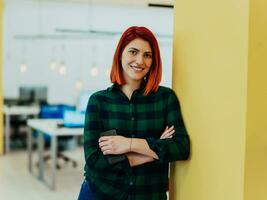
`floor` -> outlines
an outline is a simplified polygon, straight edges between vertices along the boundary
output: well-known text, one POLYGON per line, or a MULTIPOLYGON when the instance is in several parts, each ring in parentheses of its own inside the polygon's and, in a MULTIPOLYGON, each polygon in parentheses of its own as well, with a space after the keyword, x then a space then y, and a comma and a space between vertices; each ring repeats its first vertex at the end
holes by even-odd
MULTIPOLYGON (((83 152, 82 148, 79 148, 68 153, 68 155, 74 158, 78 162, 78 166, 74 169, 70 163, 67 164, 62 161, 61 164, 61 169, 57 171, 56 182, 56 190, 52 191, 44 184, 38 180, 35 176, 37 173, 37 157, 36 152, 33 156, 33 163, 35 163, 33 166, 34 175, 30 174, 28 170, 27 165, 28 159, 26 150, 15 150, 6 155, 0 156, 0 183, 1 199, 12 200, 64 200, 68 199, 75 200, 79 192, 81 183, 83 179, 83 167, 84 163, 83 152)), ((49 161, 45 166, 45 179, 49 181, 50 170, 49 161)))
MULTIPOLYGON (((27 152, 24 150, 14 150, 7 154, 0 157, 0 185, 1 199, 10 200, 76 200, 78 195, 83 178, 83 168, 84 164, 83 149, 78 147, 78 149, 64 153, 69 156, 73 158, 78 162, 78 166, 74 169, 70 163, 60 162, 61 169, 57 171, 56 182, 56 190, 54 191, 50 190, 44 183, 39 181, 36 177, 37 173, 37 155, 38 154, 34 153, 33 158, 33 174, 30 174, 28 170, 28 161, 27 152)), ((45 166, 45 180, 49 183, 50 168, 49 161, 45 166)))

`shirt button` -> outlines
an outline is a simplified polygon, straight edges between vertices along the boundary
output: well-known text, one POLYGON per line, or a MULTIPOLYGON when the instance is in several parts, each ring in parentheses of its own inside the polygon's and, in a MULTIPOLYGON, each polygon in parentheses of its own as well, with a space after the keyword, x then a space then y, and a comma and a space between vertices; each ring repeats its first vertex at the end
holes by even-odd
POLYGON ((133 182, 131 180, 129 183, 130 186, 133 186, 133 182))
POLYGON ((133 121, 136 119, 133 117, 130 119, 133 121))

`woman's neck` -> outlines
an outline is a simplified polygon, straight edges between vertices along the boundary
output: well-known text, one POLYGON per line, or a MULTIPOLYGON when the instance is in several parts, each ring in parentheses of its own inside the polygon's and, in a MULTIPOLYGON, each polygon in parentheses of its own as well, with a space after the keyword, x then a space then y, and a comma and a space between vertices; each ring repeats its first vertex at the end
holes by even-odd
POLYGON ((121 89, 122 91, 128 98, 130 101, 133 92, 138 89, 139 89, 141 85, 141 81, 137 82, 138 81, 130 81, 132 82, 127 82, 126 84, 121 86, 121 89))

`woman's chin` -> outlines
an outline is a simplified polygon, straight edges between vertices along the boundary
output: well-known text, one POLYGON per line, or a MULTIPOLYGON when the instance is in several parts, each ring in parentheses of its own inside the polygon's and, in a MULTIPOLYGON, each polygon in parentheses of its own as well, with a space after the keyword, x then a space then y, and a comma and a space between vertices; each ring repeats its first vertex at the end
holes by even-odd
POLYGON ((145 76, 134 76, 130 78, 134 81, 142 81, 144 77, 145 76))

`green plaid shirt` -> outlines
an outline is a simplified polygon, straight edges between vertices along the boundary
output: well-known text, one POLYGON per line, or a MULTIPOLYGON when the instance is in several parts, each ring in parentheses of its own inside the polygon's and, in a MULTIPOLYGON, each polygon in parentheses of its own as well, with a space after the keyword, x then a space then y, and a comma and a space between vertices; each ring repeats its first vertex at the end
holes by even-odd
POLYGON ((85 177, 89 182, 92 190, 98 200, 167 200, 166 193, 168 189, 168 163, 174 161, 187 159, 189 155, 189 138, 186 131, 181 114, 179 102, 175 94, 171 89, 160 86, 157 92, 153 92, 143 97, 143 88, 134 91, 130 101, 120 89, 118 85, 115 84, 106 90, 99 91, 91 95, 88 103, 85 120, 84 137, 84 147, 86 164, 85 165, 85 177), (159 159, 152 162, 146 163, 135 167, 131 167, 127 159, 118 163, 112 165, 108 163, 106 158, 101 151, 98 145, 98 141, 100 133, 111 129, 116 129, 118 135, 128 137, 141 138, 146 139, 150 148, 158 155, 159 159), (159 139, 168 124, 170 128, 173 124, 175 128, 175 134, 172 139, 159 139))

